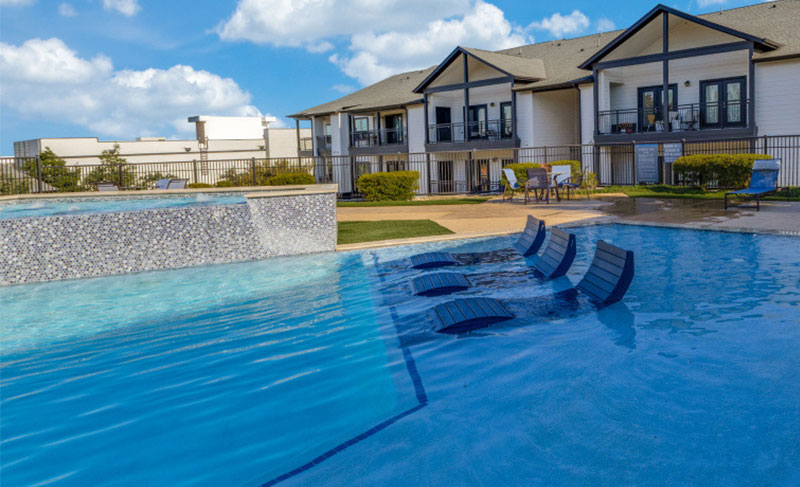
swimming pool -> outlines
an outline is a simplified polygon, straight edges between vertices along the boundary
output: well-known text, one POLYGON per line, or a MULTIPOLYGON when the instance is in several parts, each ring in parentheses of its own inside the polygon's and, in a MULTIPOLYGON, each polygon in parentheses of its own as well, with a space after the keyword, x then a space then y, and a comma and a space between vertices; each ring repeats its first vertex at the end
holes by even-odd
POLYGON ((0 288, 2 310, 2 471, 3 485, 28 485, 54 480, 60 485, 262 485, 532 485, 595 484, 796 485, 800 480, 800 259, 797 238, 616 225, 577 227, 578 256, 567 278, 545 283, 532 278, 522 258, 461 268, 478 285, 460 295, 486 295, 508 300, 549 295, 575 284, 588 265, 597 238, 636 251, 636 277, 624 301, 602 310, 579 309, 566 316, 525 316, 459 337, 430 333, 426 309, 449 298, 408 297, 405 280, 424 271, 402 270, 402 258, 424 250, 480 251, 509 247, 512 237, 268 260, 256 262, 0 288))
POLYGON ((101 197, 77 197, 26 199, 0 203, 0 219, 8 219, 34 217, 134 211, 165 208, 195 206, 241 204, 247 202, 243 193, 195 193, 182 195, 159 195, 131 197, 127 196, 101 197))

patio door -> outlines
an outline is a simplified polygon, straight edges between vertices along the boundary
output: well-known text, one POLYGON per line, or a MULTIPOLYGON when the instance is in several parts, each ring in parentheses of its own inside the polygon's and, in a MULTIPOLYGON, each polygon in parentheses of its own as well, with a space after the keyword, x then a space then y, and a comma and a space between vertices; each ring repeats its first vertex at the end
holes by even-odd
POLYGON ((470 139, 478 139, 486 137, 487 123, 487 105, 483 104, 484 105, 475 105, 469 107, 468 116, 468 134, 470 139))
POLYGON ((436 142, 448 142, 452 141, 451 111, 450 107, 435 107, 436 125, 436 142))
MULTIPOLYGON (((663 86, 639 87, 639 99, 638 106, 640 131, 644 132, 649 131, 655 131, 657 127, 656 122, 664 121, 663 100, 663 86)), ((669 111, 675 111, 677 99, 676 93, 677 89, 677 85, 669 85, 669 111)))
POLYGON ((402 115, 398 114, 393 114, 384 116, 386 131, 384 141, 387 144, 397 144, 403 142, 403 138, 402 115))
POLYGON ((500 106, 501 108, 501 121, 502 125, 501 130, 501 138, 511 138, 513 130, 512 129, 512 106, 511 102, 502 102, 500 106))
POLYGON ((746 118, 746 101, 744 97, 746 85, 746 77, 728 79, 701 81, 701 128, 718 128, 744 126, 746 118))
POLYGON ((467 163, 468 192, 479 193, 485 193, 490 191, 490 163, 489 159, 469 159, 467 163))

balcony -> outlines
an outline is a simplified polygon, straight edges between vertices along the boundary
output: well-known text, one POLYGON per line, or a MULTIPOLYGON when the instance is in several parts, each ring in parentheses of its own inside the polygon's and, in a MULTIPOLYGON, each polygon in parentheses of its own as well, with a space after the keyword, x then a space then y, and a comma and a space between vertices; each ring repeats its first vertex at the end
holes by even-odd
POLYGON ((681 138, 699 138, 710 135, 717 135, 724 131, 729 135, 746 135, 753 131, 748 120, 752 106, 749 99, 732 102, 710 102, 679 105, 665 114, 661 107, 651 108, 636 108, 598 111, 598 141, 606 141, 636 138, 638 140, 665 140, 671 137, 675 138, 675 133, 679 133, 681 138))
POLYGON ((445 148, 437 147, 433 150, 463 150, 467 148, 509 148, 518 146, 518 141, 514 141, 512 122, 509 118, 500 120, 494 120, 471 122, 461 122, 429 125, 428 132, 428 144, 432 146, 448 146, 445 148))
POLYGON ((369 148, 386 147, 393 152, 402 151, 402 147, 407 145, 404 128, 393 128, 391 129, 370 130, 362 131, 356 131, 351 134, 351 148, 359 149, 364 148, 369 148))

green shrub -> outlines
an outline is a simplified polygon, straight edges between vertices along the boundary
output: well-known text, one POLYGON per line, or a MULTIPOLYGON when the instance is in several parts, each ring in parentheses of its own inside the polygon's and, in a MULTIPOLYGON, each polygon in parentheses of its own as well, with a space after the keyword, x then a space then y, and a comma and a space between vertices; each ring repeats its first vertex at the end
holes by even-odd
MULTIPOLYGON (((87 191, 89 188, 81 184, 81 178, 80 169, 76 168, 69 168, 64 160, 59 157, 47 146, 44 151, 40 154, 42 181, 62 191, 67 192, 87 191)), ((29 159, 24 163, 23 168, 32 178, 36 179, 38 176, 37 159, 29 159)))
POLYGON ((120 156, 120 146, 115 144, 113 150, 104 150, 99 157, 100 161, 100 165, 96 167, 85 178, 84 183, 90 186, 95 183, 108 182, 112 182, 123 188, 135 187, 137 178, 136 175, 127 163, 126 159, 120 156))
POLYGON ((201 189, 210 188, 214 187, 210 184, 206 183, 191 183, 187 185, 187 188, 194 189, 201 189))
POLYGON ((305 173, 313 169, 313 165, 304 165, 301 168, 296 160, 284 159, 271 159, 269 160, 263 160, 255 165, 255 180, 252 166, 247 169, 237 169, 233 168, 229 169, 222 174, 220 179, 230 181, 233 186, 266 186, 270 185, 269 180, 274 177, 286 173, 305 173))
POLYGON ((755 154, 697 154, 679 157, 673 164, 673 169, 681 180, 686 183, 697 186, 704 190, 710 182, 715 181, 720 188, 742 188, 747 186, 751 175, 754 161, 758 159, 770 159, 769 155, 755 154))
POLYGON ((314 176, 305 172, 290 172, 277 175, 267 180, 267 185, 272 186, 295 185, 308 185, 317 183, 314 176))
POLYGON ((35 187, 36 183, 35 181, 27 178, 21 179, 16 179, 9 177, 4 177, 0 176, 0 195, 7 195, 26 194, 30 192, 32 186, 35 187))
MULTIPOLYGON (((529 163, 513 163, 505 166, 504 169, 509 168, 513 170, 520 186, 523 186, 527 181, 527 169, 532 168, 544 167, 549 170, 550 166, 549 164, 529 163)), ((501 184, 505 187, 507 184, 507 180, 505 176, 505 172, 503 170, 501 178, 501 184)))
POLYGON ((233 181, 225 179, 218 181, 215 185, 215 187, 221 188, 228 187, 235 187, 236 185, 233 181))
POLYGON ((364 196, 367 201, 408 201, 412 199, 415 191, 418 187, 419 172, 415 171, 395 171, 391 172, 381 172, 363 175, 358 178, 357 183, 357 188, 364 196))

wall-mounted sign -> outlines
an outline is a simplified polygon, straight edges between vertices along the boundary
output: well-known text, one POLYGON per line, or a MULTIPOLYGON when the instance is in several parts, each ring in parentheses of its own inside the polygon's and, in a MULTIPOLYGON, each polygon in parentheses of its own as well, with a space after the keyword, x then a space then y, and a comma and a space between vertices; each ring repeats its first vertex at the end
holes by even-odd
POLYGON ((637 183, 659 183, 658 156, 658 144, 635 144, 635 155, 636 175, 637 183))
POLYGON ((682 156, 682 143, 664 143, 662 146, 663 155, 665 164, 671 164, 678 158, 682 156))

